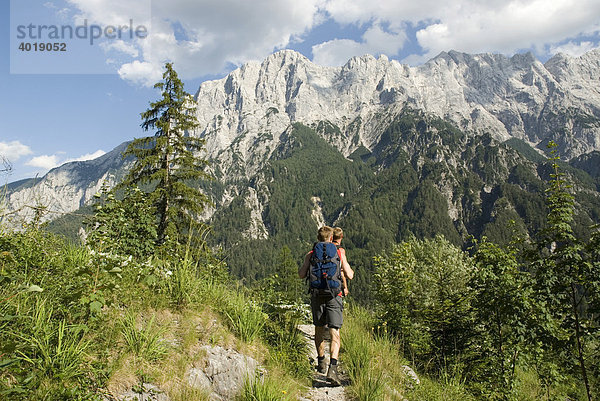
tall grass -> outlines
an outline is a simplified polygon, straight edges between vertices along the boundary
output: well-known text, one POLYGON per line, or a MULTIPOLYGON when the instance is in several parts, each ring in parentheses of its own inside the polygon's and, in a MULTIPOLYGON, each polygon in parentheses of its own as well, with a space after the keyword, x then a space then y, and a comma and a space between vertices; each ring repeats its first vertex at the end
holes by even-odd
POLYGON ((197 266, 190 258, 185 258, 175 263, 166 262, 165 267, 165 272, 169 272, 168 278, 165 282, 170 299, 173 305, 179 308, 187 305, 193 301, 197 296, 199 288, 199 281, 195 274, 197 266))
POLYGON ((379 371, 371 371, 369 370, 359 376, 353 381, 353 385, 350 392, 354 395, 356 400, 365 401, 382 401, 385 388, 383 373, 379 371))
POLYGON ((262 331, 266 321, 266 316, 259 307, 242 296, 237 294, 232 294, 225 312, 232 329, 243 341, 251 342, 257 338, 262 331))
POLYGON ((261 377, 256 373, 253 378, 246 378, 239 397, 237 401, 281 401, 289 398, 287 393, 278 382, 267 377, 261 377))
POLYGON ((351 382, 349 391, 354 399, 362 401, 381 400, 439 401, 462 400, 468 401, 475 399, 468 392, 464 385, 463 375, 456 371, 449 371, 441 375, 440 381, 434 381, 424 377, 420 377, 420 384, 415 383, 405 374, 405 367, 409 364, 400 353, 400 348, 396 340, 387 333, 384 329, 379 331, 374 328, 375 322, 372 315, 365 309, 354 305, 350 305, 342 332, 343 365, 348 372, 351 382))
POLYGON ((41 375, 66 381, 84 375, 85 369, 83 362, 90 343, 84 339, 85 326, 77 325, 68 325, 64 319, 55 324, 52 318, 52 308, 47 308, 45 300, 37 300, 33 312, 31 333, 17 336, 23 341, 25 346, 23 350, 16 351, 19 359, 31 365, 41 373, 41 375))
POLYGON ((364 401, 381 400, 385 389, 385 381, 381 365, 377 362, 376 353, 377 349, 377 345, 373 337, 367 328, 370 318, 365 314, 363 310, 357 307, 352 307, 350 310, 350 315, 345 324, 342 336, 342 344, 344 352, 344 366, 347 371, 351 381, 350 392, 357 400, 364 401))
POLYGON ((247 384, 245 399, 290 399, 290 393, 298 394, 302 385, 297 379, 310 375, 310 366, 304 352, 304 341, 295 330, 297 322, 285 318, 280 322, 264 314, 262 304, 247 290, 234 285, 225 264, 207 256, 205 260, 179 255, 164 256, 155 262, 134 261, 116 280, 92 287, 101 290, 107 301, 96 313, 85 313, 86 300, 90 295, 90 281, 82 280, 82 267, 95 267, 95 261, 88 248, 70 244, 39 230, 0 236, 0 399, 86 399, 107 392, 115 396, 141 382, 156 384, 174 400, 210 398, 205 391, 189 387, 183 379, 189 366, 200 363, 204 357, 200 345, 212 342, 219 345, 238 346, 265 366, 272 378, 247 384), (167 327, 160 322, 168 320, 175 323, 167 327), (252 344, 248 346, 236 342, 236 338, 252 344), (41 293, 25 293, 38 288, 41 293), (145 279, 152 274, 155 281, 145 279), (191 322, 185 319, 191 316, 195 319, 191 322))
POLYGON ((270 316, 269 320, 262 335, 271 347, 270 358, 272 363, 284 370, 288 372, 296 378, 302 380, 308 380, 312 375, 313 371, 308 356, 309 348, 304 337, 297 328, 300 323, 300 319, 293 317, 288 319, 285 315, 280 315, 276 316, 270 316))
POLYGON ((136 318, 132 313, 128 313, 121 319, 121 332, 127 346, 127 349, 136 355, 150 361, 154 361, 163 357, 168 351, 166 344, 163 340, 162 337, 165 332, 164 328, 154 326, 155 314, 150 318, 146 324, 138 328, 136 322, 136 318))

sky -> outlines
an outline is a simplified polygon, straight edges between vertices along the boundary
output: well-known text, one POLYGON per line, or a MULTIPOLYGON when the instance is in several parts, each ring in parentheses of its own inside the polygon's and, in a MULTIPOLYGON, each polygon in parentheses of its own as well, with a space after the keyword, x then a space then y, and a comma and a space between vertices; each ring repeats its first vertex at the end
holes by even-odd
POLYGON ((577 56, 600 46, 600 0, 251 0, 0 0, 0 51, 5 56, 0 58, 0 180, 7 182, 43 175, 52 168, 69 161, 92 159, 133 138, 152 134, 142 131, 140 115, 161 94, 151 86, 161 79, 164 63, 172 62, 188 92, 194 94, 203 80, 221 78, 246 62, 263 59, 277 50, 292 49, 300 52, 317 64, 340 66, 353 56, 382 54, 406 64, 420 65, 443 51, 455 50, 470 53, 500 53, 508 56, 530 51, 542 62, 559 52, 577 56))

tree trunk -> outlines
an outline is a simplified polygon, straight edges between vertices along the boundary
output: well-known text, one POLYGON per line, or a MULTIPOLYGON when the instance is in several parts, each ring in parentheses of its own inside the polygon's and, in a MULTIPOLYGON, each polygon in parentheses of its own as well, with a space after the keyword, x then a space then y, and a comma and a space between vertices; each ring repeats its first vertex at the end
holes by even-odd
POLYGON ((576 297, 576 290, 575 285, 571 282, 571 296, 573 311, 575 322, 575 333, 577 345, 578 355, 578 359, 580 366, 583 380, 585 385, 587 396, 588 401, 592 401, 590 388, 586 370, 583 352, 583 348, 581 336, 581 328, 579 320, 579 314, 577 310, 578 305, 576 297))
POLYGON ((166 133, 167 142, 165 152, 163 159, 163 169, 165 170, 165 174, 162 185, 164 191, 162 200, 161 201, 161 210, 159 211, 160 219, 158 227, 158 244, 161 245, 165 242, 167 229, 168 228, 169 220, 168 214, 169 210, 170 175, 171 177, 169 148, 171 140, 170 135, 170 129, 166 133))

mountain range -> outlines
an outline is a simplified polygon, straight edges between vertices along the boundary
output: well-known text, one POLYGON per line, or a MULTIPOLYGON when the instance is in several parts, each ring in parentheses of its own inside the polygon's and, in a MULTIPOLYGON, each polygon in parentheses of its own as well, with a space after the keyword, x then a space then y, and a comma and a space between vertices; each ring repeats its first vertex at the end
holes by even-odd
MULTIPOLYGON (((600 219, 600 49, 575 57, 558 54, 543 64, 529 53, 512 56, 445 52, 424 64, 413 68, 382 56, 353 57, 343 67, 319 67, 297 52, 286 50, 272 54, 261 62, 249 62, 219 80, 202 82, 196 94, 199 129, 194 134, 206 139, 206 155, 214 181, 200 184, 215 202, 204 217, 212 223, 215 243, 222 245, 240 277, 259 278, 269 273, 262 259, 275 260, 282 246, 288 246, 298 255, 313 241, 318 224, 338 224, 346 229, 346 245, 358 264, 367 270, 370 258, 389 244, 410 235, 427 236, 442 234, 459 244, 472 234, 507 241, 513 230, 526 235, 543 226, 545 180, 549 177, 545 153, 547 143, 556 142, 565 168, 573 183, 579 204, 577 221, 581 230, 600 219)), ((121 159, 124 143, 96 160, 70 163, 54 169, 41 179, 8 184, 5 204, 15 221, 32 218, 36 205, 47 206, 47 221, 87 206, 102 185, 112 186, 122 177, 131 161, 121 159)))

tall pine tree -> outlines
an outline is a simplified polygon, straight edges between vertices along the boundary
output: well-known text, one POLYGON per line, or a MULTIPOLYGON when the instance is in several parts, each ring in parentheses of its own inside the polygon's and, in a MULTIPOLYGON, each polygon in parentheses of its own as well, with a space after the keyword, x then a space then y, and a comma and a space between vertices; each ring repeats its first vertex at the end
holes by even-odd
POLYGON ((550 158, 552 170, 550 184, 547 190, 548 216, 547 228, 542 231, 531 260, 534 273, 536 296, 542 310, 540 314, 546 319, 541 326, 541 343, 555 352, 558 357, 557 366, 570 367, 574 369, 578 365, 586 396, 588 401, 594 399, 590 382, 588 363, 591 345, 597 342, 598 319, 592 311, 587 310, 589 304, 594 305, 598 296, 596 292, 600 283, 600 272, 583 240, 576 235, 573 229, 573 224, 576 204, 574 195, 570 192, 571 188, 566 181, 565 174, 560 171, 559 160, 554 142, 550 142, 549 147, 552 157, 550 158))
POLYGON ((150 199, 156 208, 157 218, 157 245, 162 245, 169 241, 176 241, 181 233, 193 226, 197 217, 210 202, 206 195, 191 185, 201 179, 211 178, 205 171, 207 161, 198 154, 203 148, 204 140, 190 134, 199 125, 195 116, 195 102, 190 94, 184 91, 183 85, 171 63, 166 63, 162 81, 153 86, 162 91, 162 98, 150 104, 150 108, 141 114, 143 122, 141 126, 145 131, 152 130, 155 135, 136 139, 129 144, 122 156, 134 155, 135 162, 121 186, 141 185, 148 184, 154 188, 150 193, 150 199))

